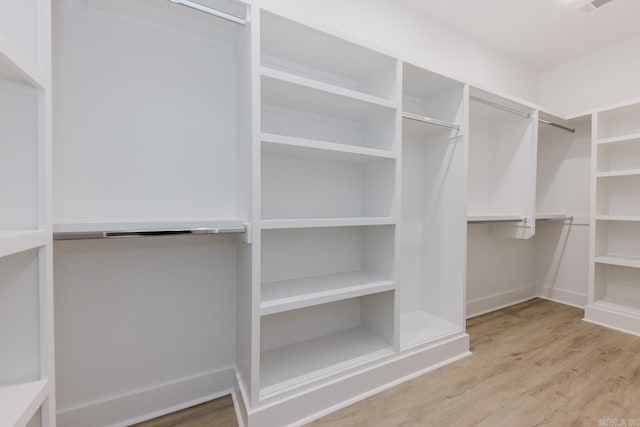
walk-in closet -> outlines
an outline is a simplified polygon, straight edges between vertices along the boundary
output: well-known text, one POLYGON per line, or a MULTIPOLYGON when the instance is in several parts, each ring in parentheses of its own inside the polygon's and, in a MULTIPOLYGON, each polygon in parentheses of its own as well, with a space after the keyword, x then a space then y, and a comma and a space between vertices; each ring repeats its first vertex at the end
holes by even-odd
POLYGON ((385 425, 640 425, 640 390, 635 382, 640 344, 640 61, 640 3, 633 0, 485 0, 355 0, 0 0, 0 427, 227 426, 255 427, 385 425))

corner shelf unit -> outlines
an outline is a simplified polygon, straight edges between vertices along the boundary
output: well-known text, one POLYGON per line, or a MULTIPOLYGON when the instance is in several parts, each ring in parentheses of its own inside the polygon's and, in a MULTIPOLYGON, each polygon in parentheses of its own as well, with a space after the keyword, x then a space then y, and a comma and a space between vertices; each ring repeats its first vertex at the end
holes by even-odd
POLYGON ((640 152, 640 104, 632 104, 599 111, 593 114, 593 131, 592 144, 594 156, 592 160, 592 207, 591 254, 589 304, 584 312, 586 320, 635 334, 640 336, 640 168, 639 156, 640 152))
POLYGON ((0 426, 22 427, 28 424, 51 425, 55 423, 55 392, 53 344, 53 305, 50 185, 51 161, 51 74, 50 27, 51 13, 49 1, 28 0, 17 2, 1 2, 0 7, 0 127, 0 192, 3 198, 0 214, 0 349, 0 426))

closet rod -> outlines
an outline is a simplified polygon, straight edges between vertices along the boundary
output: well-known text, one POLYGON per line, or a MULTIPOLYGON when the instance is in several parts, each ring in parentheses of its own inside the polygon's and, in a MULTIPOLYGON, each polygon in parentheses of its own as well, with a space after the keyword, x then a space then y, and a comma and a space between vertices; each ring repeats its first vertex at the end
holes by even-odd
POLYGON ((538 119, 539 122, 544 124, 548 125, 567 131, 573 133, 575 133, 575 129, 574 128, 570 128, 556 123, 542 119, 538 119))
POLYGON ((557 221, 573 221, 573 216, 566 216, 566 217, 546 218, 537 218, 536 221, 548 222, 557 221))
POLYGON ((423 116, 405 112, 403 112, 401 117, 411 120, 420 122, 451 129, 458 131, 460 130, 460 125, 455 124, 423 116))
POLYGON ((221 18, 240 25, 246 25, 246 20, 230 14, 211 8, 189 0, 169 0, 169 1, 207 13, 221 18))
POLYGON ((511 223, 526 222, 526 218, 521 218, 519 219, 482 219, 474 220, 476 219, 467 220, 468 225, 469 224, 473 224, 494 223, 511 223))
POLYGON ((53 233, 53 240, 77 240, 122 238, 129 237, 145 237, 175 235, 206 235, 215 234, 242 233, 246 232, 246 226, 235 226, 233 227, 199 228, 179 229, 161 229, 139 230, 98 231, 57 232, 53 233))
POLYGON ((519 116, 525 118, 530 119, 532 114, 526 113, 516 109, 509 107, 471 95, 470 98, 473 101, 505 111, 519 116))

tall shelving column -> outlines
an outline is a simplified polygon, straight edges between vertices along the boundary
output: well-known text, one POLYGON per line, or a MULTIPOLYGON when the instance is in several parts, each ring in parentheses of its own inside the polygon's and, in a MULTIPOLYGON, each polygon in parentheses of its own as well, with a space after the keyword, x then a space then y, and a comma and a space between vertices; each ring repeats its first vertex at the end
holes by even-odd
POLYGON ((51 215, 51 65, 51 6, 49 0, 1 2, 0 7, 0 189, 3 207, 0 211, 0 349, 0 426, 41 425, 45 427, 55 426, 55 394, 53 344, 53 321, 51 215))
POLYGON ((640 336, 640 190, 640 105, 636 103, 607 109, 594 113, 592 123, 591 233, 590 240, 591 257, 590 274, 589 303, 585 311, 585 320, 635 334, 640 336))
POLYGON ((260 269, 253 289, 260 302, 255 314, 259 330, 258 377, 252 384, 253 403, 264 402, 274 397, 299 393, 318 382, 394 353, 397 343, 395 315, 395 230, 398 219, 400 92, 399 60, 263 11, 260 17, 261 62, 260 67, 261 127, 258 141, 260 160, 260 214, 256 240, 260 269))

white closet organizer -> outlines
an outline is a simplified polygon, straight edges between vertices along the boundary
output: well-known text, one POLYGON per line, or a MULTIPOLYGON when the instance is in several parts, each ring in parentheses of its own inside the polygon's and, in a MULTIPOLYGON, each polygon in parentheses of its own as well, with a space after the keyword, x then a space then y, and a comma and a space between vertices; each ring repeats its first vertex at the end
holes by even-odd
POLYGON ((460 302, 464 299, 466 222, 465 214, 466 156, 467 131, 466 126, 468 90, 465 85, 419 68, 407 63, 403 63, 403 118, 402 165, 402 214, 399 235, 400 241, 399 258, 400 284, 400 345, 402 349, 426 343, 464 330, 464 316, 460 302))
POLYGON ((0 426, 49 426, 55 424, 55 388, 53 362, 52 280, 51 276, 50 157, 50 50, 47 44, 49 33, 50 6, 48 1, 1 2, 0 7, 0 193, 4 199, 0 212, 0 349, 0 426))
POLYGON ((593 116, 593 147, 594 157, 592 163, 592 213, 590 288, 589 303, 585 312, 585 319, 597 323, 640 335, 640 253, 639 249, 640 199, 640 163, 637 159, 640 152, 640 105, 630 104, 595 112, 593 116))
POLYGON ((535 161, 537 134, 537 111, 509 100, 472 88, 470 95, 469 178, 468 223, 494 223, 491 228, 495 233, 509 237, 529 239, 535 232, 535 161))

